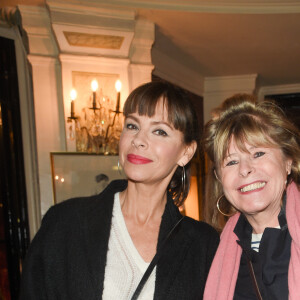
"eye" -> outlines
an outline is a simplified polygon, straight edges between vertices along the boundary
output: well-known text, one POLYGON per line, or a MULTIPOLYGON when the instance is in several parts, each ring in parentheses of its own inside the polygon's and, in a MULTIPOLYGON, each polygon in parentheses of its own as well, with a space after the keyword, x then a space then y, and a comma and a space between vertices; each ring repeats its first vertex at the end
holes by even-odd
POLYGON ((161 129, 158 129, 154 131, 155 134, 161 136, 168 136, 168 135, 165 131, 161 129))
POLYGON ((126 126, 126 128, 130 130, 135 130, 139 128, 135 125, 136 124, 131 123, 127 123, 126 126))
POLYGON ((262 156, 266 153, 261 151, 259 152, 255 152, 254 154, 254 158, 257 158, 262 156))
POLYGON ((232 160, 227 162, 226 161, 225 166, 230 166, 234 165, 238 163, 238 161, 234 160, 232 160))

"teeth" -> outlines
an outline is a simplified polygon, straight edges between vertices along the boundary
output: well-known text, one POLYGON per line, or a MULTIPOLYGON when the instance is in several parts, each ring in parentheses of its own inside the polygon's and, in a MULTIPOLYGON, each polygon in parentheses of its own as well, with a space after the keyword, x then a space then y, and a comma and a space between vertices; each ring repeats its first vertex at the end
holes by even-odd
POLYGON ((245 188, 239 189, 242 191, 240 192, 245 192, 250 191, 264 187, 266 183, 264 182, 256 182, 258 183, 254 183, 244 187, 245 188))

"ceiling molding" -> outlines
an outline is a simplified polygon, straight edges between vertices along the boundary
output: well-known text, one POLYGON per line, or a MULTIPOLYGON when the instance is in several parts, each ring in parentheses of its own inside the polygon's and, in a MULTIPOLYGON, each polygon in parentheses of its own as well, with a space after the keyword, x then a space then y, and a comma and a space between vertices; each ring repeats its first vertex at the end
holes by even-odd
POLYGON ((210 77, 206 77, 204 81, 204 90, 206 95, 210 93, 221 93, 228 92, 232 93, 241 92, 252 92, 254 89, 256 84, 257 74, 250 74, 246 75, 230 76, 210 77))
POLYGON ((18 6, 22 19, 22 29, 26 32, 29 42, 29 54, 48 56, 57 56, 58 50, 55 39, 52 32, 50 20, 48 12, 46 8, 33 6, 19 5, 18 6))
MULTIPOLYGON (((201 1, 193 0, 187 1, 183 0, 179 1, 159 0, 112 0, 109 4, 125 7, 131 7, 147 9, 168 10, 191 12, 227 13, 250 14, 273 14, 277 13, 281 14, 288 13, 300 13, 300 5, 299 1, 264 1, 263 4, 261 0, 251 1, 243 1, 239 0, 227 1, 201 1)), ((89 0, 93 3, 107 3, 107 0, 89 0)))
POLYGON ((300 84, 289 84, 287 85, 268 86, 261 87, 259 90, 258 94, 258 98, 259 100, 263 100, 266 95, 286 94, 295 93, 300 93, 300 84))
POLYGON ((152 48, 152 57, 153 63, 155 67, 153 74, 161 78, 179 86, 194 93, 194 94, 202 96, 204 88, 204 78, 198 73, 192 70, 176 60, 156 48, 152 48))
POLYGON ((135 14, 133 10, 129 8, 130 9, 122 8, 117 8, 110 6, 112 5, 107 5, 107 1, 88 1, 64 0, 46 0, 46 4, 52 12, 53 11, 63 13, 77 14, 81 16, 87 15, 90 16, 94 15, 98 17, 106 17, 114 19, 114 18, 126 20, 134 20, 135 14))

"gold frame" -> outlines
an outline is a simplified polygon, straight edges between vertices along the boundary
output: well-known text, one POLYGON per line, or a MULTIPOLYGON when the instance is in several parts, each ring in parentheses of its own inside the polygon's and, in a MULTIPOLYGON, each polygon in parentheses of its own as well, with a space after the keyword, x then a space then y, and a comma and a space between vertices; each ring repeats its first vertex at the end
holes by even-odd
POLYGON ((118 168, 118 156, 114 155, 101 155, 92 153, 92 154, 76 152, 50 152, 53 193, 55 204, 70 198, 89 196, 100 193, 112 180, 117 179, 125 178, 124 174, 118 168))

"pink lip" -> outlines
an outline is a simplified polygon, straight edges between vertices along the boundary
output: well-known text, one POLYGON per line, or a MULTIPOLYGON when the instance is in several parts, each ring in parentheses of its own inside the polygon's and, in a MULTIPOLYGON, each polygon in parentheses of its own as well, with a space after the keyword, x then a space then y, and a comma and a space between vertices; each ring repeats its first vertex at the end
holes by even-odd
POLYGON ((237 190, 241 193, 245 195, 245 194, 249 194, 251 193, 260 191, 264 189, 265 187, 266 186, 262 186, 262 187, 257 189, 244 192, 241 192, 241 189, 252 184, 254 184, 258 182, 264 182, 266 181, 258 180, 241 186, 240 187, 239 186, 237 190))
POLYGON ((127 156, 127 160, 131 163, 136 164, 146 164, 151 162, 153 161, 149 159, 141 156, 132 154, 128 154, 127 156))

